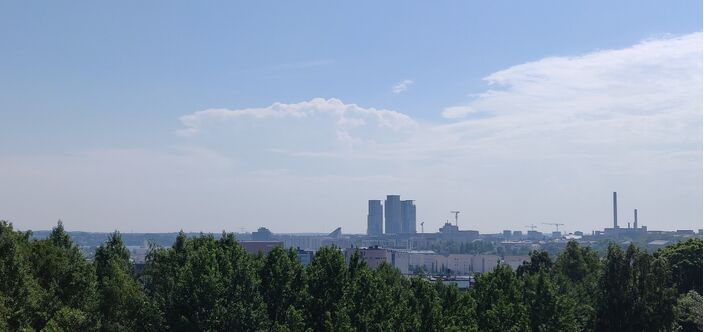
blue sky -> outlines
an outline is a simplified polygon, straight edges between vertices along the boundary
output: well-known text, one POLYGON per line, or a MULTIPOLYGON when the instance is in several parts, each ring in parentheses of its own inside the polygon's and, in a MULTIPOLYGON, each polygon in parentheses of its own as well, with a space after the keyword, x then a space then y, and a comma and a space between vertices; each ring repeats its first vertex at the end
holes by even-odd
POLYGON ((466 210, 467 227, 492 232, 547 220, 563 220, 574 229, 591 230, 608 224, 610 191, 620 190, 654 227, 700 228, 702 219, 701 168, 701 1, 446 2, 436 3, 379 2, 232 3, 124 2, 117 4, 73 1, 48 3, 20 1, 0 3, 0 156, 6 169, 0 177, 12 190, 1 195, 0 218, 10 219, 20 228, 48 228, 60 217, 72 229, 168 231, 176 229, 215 231, 268 225, 274 231, 323 231, 339 226, 349 232, 364 232, 366 200, 393 193, 417 199, 419 217, 440 225, 453 209, 466 210), (276 120, 264 122, 242 109, 273 113, 276 120), (640 106, 628 99, 655 94, 664 96, 640 106), (313 121, 274 115, 294 109, 313 121), (193 116, 199 123, 191 126, 182 118, 208 109, 222 110, 193 116), (611 119, 610 127, 574 119, 611 119), (365 125, 340 124, 341 113, 365 125), (388 110, 393 123, 382 123, 378 110, 388 110), (545 211, 563 196, 556 211, 545 211), (548 113, 554 107, 575 110, 548 113), (577 102, 560 104, 565 96, 577 102))

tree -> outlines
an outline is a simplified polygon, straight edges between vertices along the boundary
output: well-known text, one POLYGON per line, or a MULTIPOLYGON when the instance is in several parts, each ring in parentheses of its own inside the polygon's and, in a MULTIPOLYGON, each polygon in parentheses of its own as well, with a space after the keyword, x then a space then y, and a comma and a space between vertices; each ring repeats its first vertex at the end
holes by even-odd
POLYGON ((524 262, 519 266, 516 272, 519 277, 523 276, 525 274, 535 274, 541 272, 550 272, 553 266, 553 263, 546 251, 531 251, 529 255, 531 260, 524 262))
POLYGON ((679 242, 659 250, 656 252, 656 256, 661 256, 667 260, 672 277, 672 283, 678 290, 679 294, 684 294, 691 290, 696 290, 701 296, 702 292, 702 276, 703 272, 702 265, 702 239, 691 238, 686 241, 679 242))
POLYGON ((412 327, 413 330, 426 331, 435 331, 440 330, 442 321, 441 317, 442 311, 440 304, 440 300, 436 291, 432 284, 426 279, 419 276, 415 276, 411 278, 411 287, 412 295, 409 300, 410 307, 413 313, 413 317, 418 318, 415 322, 415 326, 412 327))
POLYGON ((575 241, 569 241, 566 246, 563 252, 558 255, 553 266, 552 271, 559 289, 559 293, 573 299, 576 304, 574 309, 578 327, 577 330, 584 331, 591 331, 594 327, 594 323, 596 315, 596 299, 594 295, 599 291, 598 287, 598 283, 602 269, 598 254, 589 247, 582 247, 575 241))
POLYGON ((596 329, 600 331, 656 331, 665 330, 670 327, 674 319, 674 290, 667 287, 668 277, 666 262, 662 259, 656 259, 646 253, 639 251, 634 245, 630 245, 625 253, 615 244, 611 244, 608 249, 603 276, 600 281, 600 290, 597 296, 597 304, 596 329))
POLYGON ((157 329, 159 319, 157 314, 144 293, 141 286, 133 276, 132 265, 129 259, 129 252, 124 245, 120 233, 116 231, 110 235, 106 242, 97 248, 95 255, 95 268, 98 281, 98 289, 100 296, 99 308, 102 331, 141 331, 157 329))
POLYGON ((0 323, 5 329, 15 331, 29 329, 41 329, 46 321, 46 315, 41 308, 42 290, 31 273, 31 265, 27 258, 29 250, 28 238, 30 234, 14 231, 12 224, 0 219, 0 312, 1 316, 0 323))
POLYGON ((702 297, 697 291, 692 290, 687 293, 679 296, 675 309, 676 318, 675 323, 675 331, 689 332, 702 331, 702 297))
POLYGON ((477 305, 477 314, 478 326, 480 331, 525 331, 529 329, 529 321, 527 309, 522 303, 521 288, 520 283, 512 269, 505 265, 498 265, 494 271, 478 275, 474 290, 474 295, 477 305))
POLYGON ((307 307, 308 320, 315 331, 329 331, 345 329, 349 328, 349 318, 347 310, 348 270, 343 257, 336 246, 324 247, 317 251, 306 271, 309 296, 307 307))
POLYGON ((470 295, 465 292, 460 292, 456 285, 445 285, 438 281, 435 285, 440 301, 440 306, 442 310, 442 326, 444 331, 478 331, 476 316, 476 304, 470 295))
POLYGON ((535 332, 544 331, 575 331, 579 329, 574 310, 575 306, 574 300, 569 297, 559 293, 558 287, 547 272, 542 269, 537 272, 524 275, 524 302, 529 312, 531 330, 535 332))
POLYGON ((84 257, 65 231, 62 222, 58 221, 57 226, 53 228, 47 239, 31 241, 31 248, 30 260, 33 273, 38 283, 44 290, 45 296, 42 301, 42 311, 45 316, 42 325, 51 320, 54 327, 59 328, 70 329, 78 324, 85 330, 95 330, 98 326, 98 320, 96 314, 98 299, 96 291, 96 280, 94 268, 84 257), (65 326, 61 324, 69 324, 65 326))
POLYGON ((576 241, 573 240, 568 242, 564 250, 557 258, 555 262, 555 268, 558 273, 568 278, 573 283, 580 283, 591 280, 596 280, 599 270, 599 258, 596 252, 595 252, 588 247, 580 247, 576 241))
POLYGON ((277 326, 287 326, 294 325, 301 322, 292 322, 287 320, 292 318, 299 319, 300 314, 296 314, 297 308, 302 308, 305 293, 304 272, 303 267, 297 260, 296 253, 291 250, 287 252, 281 247, 277 246, 268 254, 262 267, 259 272, 261 283, 261 294, 267 306, 268 317, 272 327, 277 326))
POLYGON ((411 308, 410 302, 413 294, 410 290, 410 282, 407 277, 402 276, 399 270, 385 262, 376 269, 372 271, 380 284, 379 291, 377 297, 379 304, 383 311, 377 314, 377 320, 381 320, 386 319, 392 326, 391 330, 398 331, 404 331, 413 330, 414 326, 413 319, 415 315, 411 308))
POLYGON ((373 271, 367 268, 365 264, 359 263, 354 253, 349 263, 351 273, 349 290, 350 308, 350 324, 353 329, 359 331, 376 331, 393 330, 394 322, 394 309, 390 292, 387 292, 383 284, 380 276, 373 271))
POLYGON ((268 327, 267 308, 259 291, 260 283, 257 273, 258 264, 235 240, 233 234, 223 234, 217 242, 212 235, 203 235, 190 239, 180 232, 173 247, 168 249, 154 249, 149 253, 144 278, 147 290, 164 317, 165 329, 182 331, 199 330, 234 330, 241 331, 264 330, 268 327))
MULTIPOLYGON (((224 329, 234 331, 249 331, 262 330, 269 325, 266 304, 260 292, 260 279, 257 273, 263 264, 262 255, 254 260, 235 239, 234 233, 223 233, 217 244, 216 258, 226 286, 223 300, 226 312, 224 316, 224 329)), ((288 320, 295 318, 296 313, 289 312, 288 320)))

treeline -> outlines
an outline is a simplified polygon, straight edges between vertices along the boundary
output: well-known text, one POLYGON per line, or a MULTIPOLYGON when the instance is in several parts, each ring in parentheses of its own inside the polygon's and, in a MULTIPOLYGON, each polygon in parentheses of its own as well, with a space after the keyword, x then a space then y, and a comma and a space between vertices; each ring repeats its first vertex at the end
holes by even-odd
POLYGON ((630 247, 624 251, 615 245, 609 246, 607 257, 601 258, 591 249, 572 242, 553 260, 546 252, 536 252, 515 272, 507 266, 500 266, 493 272, 477 276, 475 286, 465 292, 418 276, 407 278, 388 264, 371 271, 356 254, 346 263, 338 248, 331 247, 320 249, 307 267, 298 263, 296 252, 276 248, 266 256, 247 254, 230 233, 217 238, 207 235, 190 238, 181 233, 170 248, 154 248, 148 256, 145 270, 136 275, 119 233, 114 233, 97 250, 93 261, 86 261, 59 222, 46 239, 30 240, 30 233, 15 231, 11 224, 3 221, 0 225, 0 331, 370 331, 702 331, 702 240, 687 240, 651 254, 630 247))

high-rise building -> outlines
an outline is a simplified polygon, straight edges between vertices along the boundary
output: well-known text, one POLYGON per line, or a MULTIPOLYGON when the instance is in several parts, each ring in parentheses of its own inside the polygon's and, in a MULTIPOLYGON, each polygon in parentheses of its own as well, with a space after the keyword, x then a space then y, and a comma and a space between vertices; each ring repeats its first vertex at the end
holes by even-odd
POLYGON ((401 233, 408 234, 416 234, 416 207, 413 200, 405 200, 401 202, 402 218, 401 233))
POLYGON ((383 208, 380 200, 369 200, 368 204, 367 229, 367 235, 374 236, 383 234, 383 208))
POLYGON ((399 195, 387 195, 384 205, 385 229, 385 234, 400 234, 402 231, 402 210, 401 203, 399 195))

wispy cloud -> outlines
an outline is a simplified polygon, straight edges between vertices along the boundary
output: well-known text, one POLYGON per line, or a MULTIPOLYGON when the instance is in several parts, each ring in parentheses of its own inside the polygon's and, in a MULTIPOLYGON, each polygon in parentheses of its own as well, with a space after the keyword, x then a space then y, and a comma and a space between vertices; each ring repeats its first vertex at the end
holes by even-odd
POLYGON ((626 49, 600 51, 580 56, 568 57, 552 57, 519 65, 493 73, 485 78, 491 87, 466 104, 446 108, 442 114, 447 118, 460 120, 447 128, 497 142, 510 142, 542 150, 549 147, 554 150, 587 151, 605 150, 626 152, 637 150, 701 150, 702 84, 702 34, 696 33, 680 37, 647 40, 626 49), (466 116, 480 111, 488 116, 479 120, 461 120, 466 116))
POLYGON ((401 81, 393 85, 391 89, 394 94, 399 94, 406 91, 414 82, 415 81, 407 79, 402 81, 401 81))

